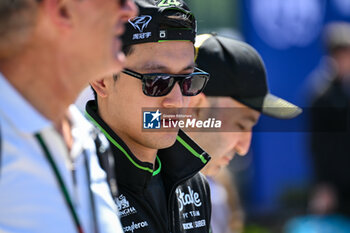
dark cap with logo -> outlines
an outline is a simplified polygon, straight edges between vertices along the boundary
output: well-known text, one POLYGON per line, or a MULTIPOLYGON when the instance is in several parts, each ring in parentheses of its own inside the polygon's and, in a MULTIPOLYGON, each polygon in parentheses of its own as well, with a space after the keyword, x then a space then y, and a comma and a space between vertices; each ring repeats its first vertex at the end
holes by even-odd
POLYGON ((302 111, 299 107, 270 93, 268 87, 265 67, 263 62, 256 50, 246 43, 232 39, 216 35, 206 34, 197 36, 195 45, 197 53, 196 62, 199 68, 206 70, 212 76, 203 92, 208 96, 229 96, 249 107, 269 116, 282 119, 289 119, 298 116, 302 111))
POLYGON ((196 20, 185 2, 181 0, 134 0, 139 9, 139 16, 129 19, 125 26, 125 32, 122 37, 123 47, 135 44, 151 42, 159 42, 172 40, 191 41, 194 43, 196 35, 196 20))

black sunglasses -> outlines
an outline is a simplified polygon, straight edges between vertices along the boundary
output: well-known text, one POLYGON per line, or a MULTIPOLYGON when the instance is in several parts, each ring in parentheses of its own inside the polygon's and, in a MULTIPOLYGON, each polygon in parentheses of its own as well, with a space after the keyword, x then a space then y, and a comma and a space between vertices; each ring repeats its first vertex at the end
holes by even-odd
POLYGON ((164 96, 170 93, 174 86, 176 82, 179 82, 180 88, 183 96, 194 96, 199 94, 203 90, 206 85, 208 81, 210 76, 208 73, 197 68, 195 68, 195 72, 188 74, 184 74, 176 75, 160 73, 142 74, 136 72, 129 69, 124 69, 122 72, 136 78, 142 80, 143 86, 143 93, 148 96, 155 97, 159 97, 164 96))

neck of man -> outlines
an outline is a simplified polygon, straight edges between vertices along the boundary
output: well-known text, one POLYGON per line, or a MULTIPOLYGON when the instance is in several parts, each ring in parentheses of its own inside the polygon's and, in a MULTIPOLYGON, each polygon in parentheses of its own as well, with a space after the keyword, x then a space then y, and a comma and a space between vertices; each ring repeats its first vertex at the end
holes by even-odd
POLYGON ((138 159, 143 162, 147 162, 153 164, 153 170, 155 167, 156 157, 157 155, 158 149, 148 148, 144 146, 138 142, 124 135, 119 135, 118 133, 118 135, 124 142, 135 156, 138 159))
POLYGON ((67 82, 67 77, 74 77, 68 74, 62 63, 55 53, 55 49, 51 50, 51 54, 49 48, 42 46, 41 48, 36 45, 35 48, 24 49, 20 53, 5 60, 0 60, 0 71, 16 90, 39 112, 45 117, 55 123, 57 123, 63 118, 66 111, 70 104, 73 103, 79 93, 79 90, 73 90, 74 86, 71 82, 67 82))

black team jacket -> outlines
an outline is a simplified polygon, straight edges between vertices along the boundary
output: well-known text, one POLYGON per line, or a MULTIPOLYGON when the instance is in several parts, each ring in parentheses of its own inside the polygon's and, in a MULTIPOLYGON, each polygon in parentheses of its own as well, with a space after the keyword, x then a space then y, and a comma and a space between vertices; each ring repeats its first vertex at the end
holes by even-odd
POLYGON ((157 156, 155 170, 153 170, 153 165, 147 162, 143 162, 137 159, 122 140, 118 137, 98 115, 96 105, 94 101, 88 101, 86 108, 87 117, 100 129, 110 142, 111 148, 111 153, 98 153, 101 166, 105 169, 110 185, 113 186, 114 178, 117 178, 118 193, 111 191, 117 204, 122 225, 125 233, 165 233, 169 232, 174 233, 210 233, 211 208, 210 193, 209 186, 205 177, 199 172, 211 158, 183 132, 180 130, 175 143, 172 147, 158 151, 157 156))

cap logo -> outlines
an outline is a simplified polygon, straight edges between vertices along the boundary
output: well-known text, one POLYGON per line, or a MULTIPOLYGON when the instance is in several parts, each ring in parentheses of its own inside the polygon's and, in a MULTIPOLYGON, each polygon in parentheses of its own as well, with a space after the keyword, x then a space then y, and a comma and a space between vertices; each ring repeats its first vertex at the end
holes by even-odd
POLYGON ((158 7, 165 7, 176 6, 180 6, 181 4, 182 3, 177 0, 162 0, 158 3, 158 7))
POLYGON ((160 30, 159 33, 159 37, 163 39, 166 38, 166 31, 164 30, 160 30))
POLYGON ((131 25, 141 33, 143 32, 143 31, 148 25, 152 19, 152 17, 148 15, 142 15, 128 20, 131 25))

